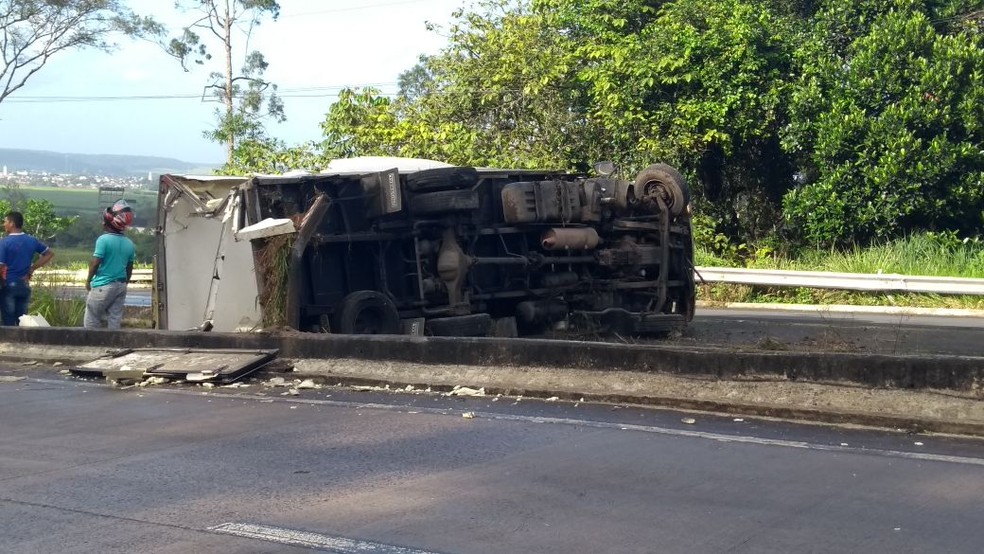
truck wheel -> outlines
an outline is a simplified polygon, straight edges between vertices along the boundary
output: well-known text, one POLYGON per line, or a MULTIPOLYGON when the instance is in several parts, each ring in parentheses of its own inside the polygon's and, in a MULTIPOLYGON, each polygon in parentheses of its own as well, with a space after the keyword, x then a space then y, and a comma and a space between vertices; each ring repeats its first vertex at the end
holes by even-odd
POLYGON ((475 210, 479 208, 479 196, 474 190, 452 190, 450 191, 442 191, 419 194, 412 197, 410 205, 412 213, 416 215, 430 215, 450 212, 475 210))
POLYGON ((400 334, 400 321, 398 312, 394 303, 387 296, 375 291, 362 290, 352 293, 344 298, 335 314, 333 332, 345 334, 400 334))
POLYGON ((412 192, 423 192, 445 190, 469 189, 476 185, 479 179, 478 172, 472 167, 449 167, 424 170, 409 174, 406 178, 406 188, 412 192))
POLYGON ((474 314, 463 316, 456 316, 432 319, 428 320, 426 324, 428 334, 435 336, 485 336, 488 332, 492 324, 492 320, 490 314, 474 314))
POLYGON ((668 209, 671 216, 678 216, 683 213, 690 200, 690 192, 685 180, 677 170, 667 164, 659 163, 651 166, 639 173, 634 184, 634 194, 639 200, 654 199, 656 195, 661 196, 668 209))

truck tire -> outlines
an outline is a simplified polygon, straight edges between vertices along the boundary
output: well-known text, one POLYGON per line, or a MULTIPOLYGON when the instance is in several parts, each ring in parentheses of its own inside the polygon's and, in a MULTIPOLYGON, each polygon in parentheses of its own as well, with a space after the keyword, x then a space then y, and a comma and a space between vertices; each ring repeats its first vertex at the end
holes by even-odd
POLYGON ((641 198, 658 194, 663 198, 671 216, 678 216, 683 213, 690 201, 690 193, 688 185, 682 175, 674 168, 666 164, 659 163, 650 166, 638 174, 634 184, 634 193, 637 198, 641 198))
POLYGON ((475 210, 479 208, 479 198, 477 192, 470 190, 452 190, 418 194, 412 197, 410 205, 411 211, 414 215, 430 215, 451 212, 475 210))
POLYGON ((479 177, 478 173, 474 168, 466 167, 452 167, 448 168, 439 168, 424 170, 409 174, 406 178, 406 188, 411 192, 425 192, 445 190, 455 190, 472 188, 478 183, 479 177))
POLYGON ((487 335, 492 324, 492 320, 490 314, 474 314, 463 316, 456 316, 432 319, 428 320, 426 324, 428 334, 434 336, 483 336, 487 335))
POLYGON ((349 334, 399 334, 401 327, 399 314, 394 303, 387 296, 375 291, 364 290, 351 293, 342 300, 335 314, 332 331, 336 333, 349 334))

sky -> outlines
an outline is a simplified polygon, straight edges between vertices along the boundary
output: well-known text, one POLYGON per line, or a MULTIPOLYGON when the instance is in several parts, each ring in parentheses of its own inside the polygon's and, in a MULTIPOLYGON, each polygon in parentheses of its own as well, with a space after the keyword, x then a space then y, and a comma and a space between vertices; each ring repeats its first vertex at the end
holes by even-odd
MULTIPOLYGON (((177 61, 149 42, 122 40, 116 52, 80 51, 58 53, 24 87, 0 103, 0 147, 88 154, 113 154, 161 156, 210 165, 224 161, 224 146, 203 139, 203 131, 214 127, 214 110, 220 104, 200 98, 211 71, 222 71, 222 61, 184 72, 177 61), (59 102, 51 97, 69 98, 59 102)), ((427 21, 448 28, 454 10, 465 4, 467 0, 280 0, 281 16, 275 23, 267 18, 253 34, 248 47, 262 51, 270 65, 265 76, 279 87, 288 121, 267 126, 270 134, 292 145, 321 138, 319 125, 341 87, 373 86, 387 93, 396 92, 398 75, 416 64, 419 54, 437 54, 447 43, 442 33, 426 30, 427 21)), ((177 31, 195 15, 175 12, 172 0, 130 0, 129 4, 137 13, 151 15, 177 31)), ((244 37, 240 36, 234 65, 242 65, 244 37)), ((217 43, 212 52, 221 61, 217 43)))

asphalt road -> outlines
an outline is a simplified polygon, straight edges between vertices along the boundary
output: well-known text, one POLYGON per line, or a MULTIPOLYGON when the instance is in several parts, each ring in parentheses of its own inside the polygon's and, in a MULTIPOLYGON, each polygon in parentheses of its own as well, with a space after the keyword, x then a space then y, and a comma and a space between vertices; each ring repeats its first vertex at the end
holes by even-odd
POLYGON ((194 387, 114 390, 100 382, 80 381, 46 372, 0 372, 30 378, 0 384, 0 541, 3 552, 222 552, 374 552, 387 554, 768 552, 979 553, 984 543, 984 441, 819 427, 603 405, 364 392, 329 387, 289 397, 282 388, 205 389, 194 387))

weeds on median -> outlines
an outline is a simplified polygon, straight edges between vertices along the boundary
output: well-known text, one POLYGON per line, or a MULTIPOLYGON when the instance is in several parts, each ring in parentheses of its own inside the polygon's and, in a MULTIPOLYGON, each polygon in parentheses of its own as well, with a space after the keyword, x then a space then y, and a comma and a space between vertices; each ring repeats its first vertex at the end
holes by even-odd
POLYGON ((57 288, 49 283, 36 283, 32 285, 31 303, 28 313, 42 315, 51 326, 62 327, 82 327, 85 309, 85 298, 67 296, 65 293, 59 293, 57 288))
MULTIPOLYGON (((867 248, 856 248, 846 251, 801 250, 791 255, 780 254, 770 249, 758 249, 754 257, 741 263, 730 263, 697 248, 697 265, 744 266, 765 269, 778 269, 848 273, 919 275, 974 278, 984 278, 984 241, 977 239, 961 239, 949 233, 925 233, 867 248)), ((838 304, 853 305, 969 309, 984 310, 984 297, 912 293, 877 293, 818 289, 733 285, 717 283, 700 284, 698 276, 698 299, 714 304, 739 302, 758 303, 815 304, 821 305, 838 304)))

